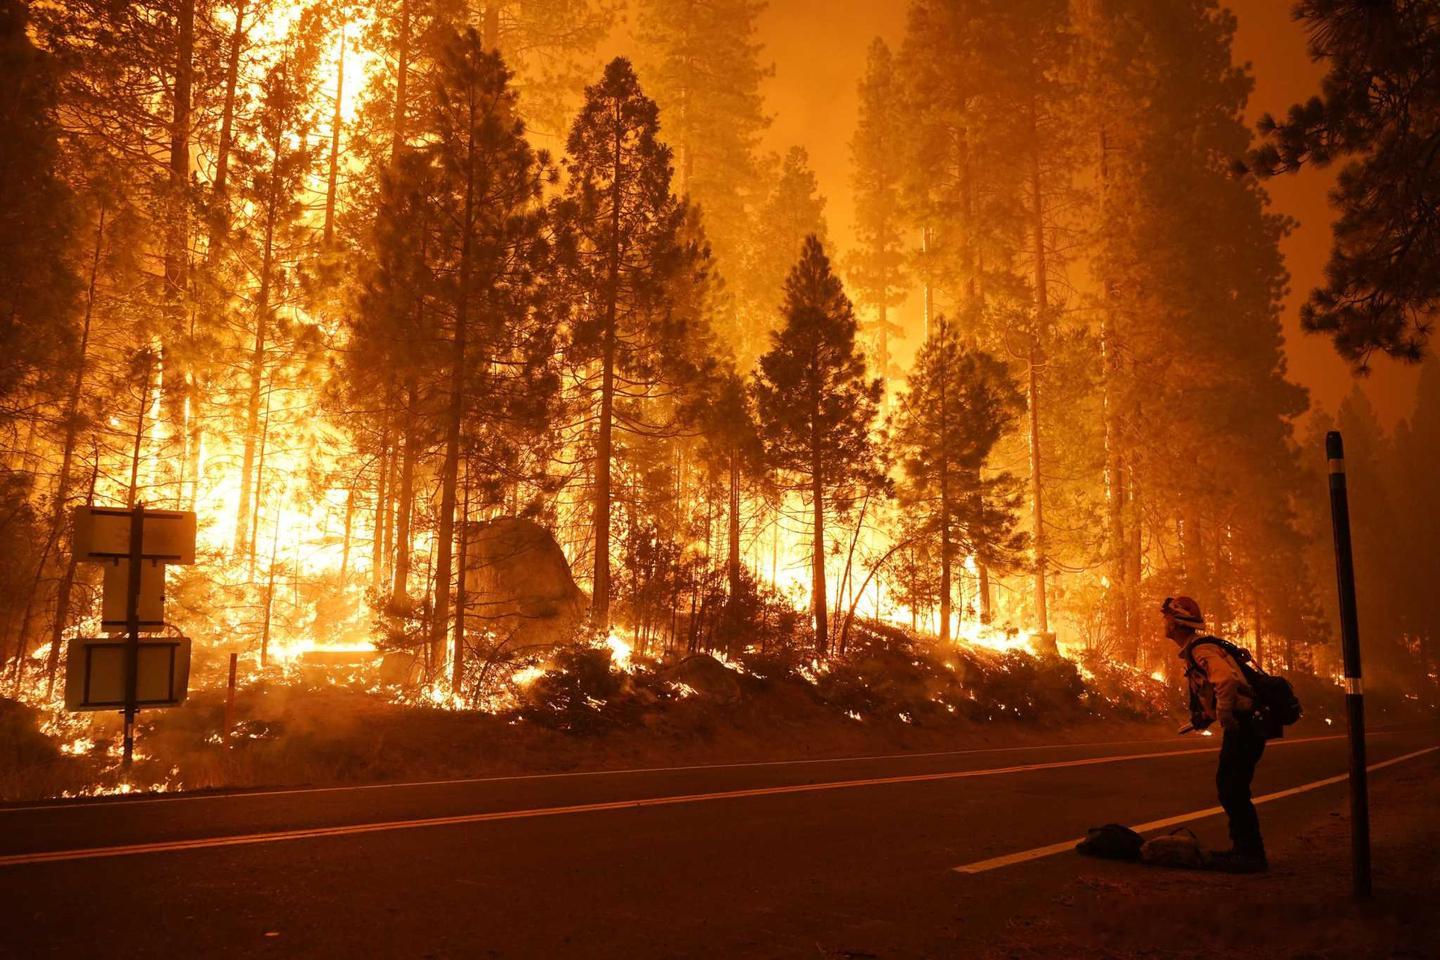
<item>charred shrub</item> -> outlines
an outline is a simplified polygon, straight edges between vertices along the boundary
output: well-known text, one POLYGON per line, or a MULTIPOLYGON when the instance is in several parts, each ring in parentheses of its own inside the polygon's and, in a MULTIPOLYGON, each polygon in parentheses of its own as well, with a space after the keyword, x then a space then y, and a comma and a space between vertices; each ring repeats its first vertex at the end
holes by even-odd
POLYGON ((522 690, 519 715, 526 720, 549 728, 583 733, 600 731, 637 720, 642 707, 628 676, 614 669, 610 649, 576 645, 563 648, 556 653, 545 673, 522 690))
POLYGON ((40 713, 27 705, 9 699, 0 698, 0 768, 17 769, 53 760, 59 756, 57 745, 40 731, 40 713))
POLYGON ((1183 714, 1185 699, 1182 686, 1155 679, 1124 663, 1119 663, 1097 651, 1087 651, 1079 661, 1089 676, 1087 704, 1095 716, 1134 720, 1152 719, 1172 714, 1183 714))
POLYGON ((817 683, 818 692, 830 704, 848 713, 881 719, 896 719, 916 724, 937 720, 952 713, 954 701, 962 698, 958 673, 937 654, 902 631, 876 627, 867 623, 852 634, 846 653, 817 683))
POLYGON ((732 656, 751 654, 797 660, 802 651, 808 653, 811 643, 806 616, 789 597, 769 584, 757 581, 749 571, 742 568, 736 591, 716 606, 716 621, 713 628, 717 648, 726 650, 732 656))
POLYGON ((1074 662, 1056 656, 1038 657, 1022 652, 1013 651, 1000 655, 994 663, 984 666, 983 697, 975 701, 972 710, 977 719, 1004 716, 1048 722, 1061 722, 1074 718, 1079 704, 1085 701, 1086 684, 1074 662))

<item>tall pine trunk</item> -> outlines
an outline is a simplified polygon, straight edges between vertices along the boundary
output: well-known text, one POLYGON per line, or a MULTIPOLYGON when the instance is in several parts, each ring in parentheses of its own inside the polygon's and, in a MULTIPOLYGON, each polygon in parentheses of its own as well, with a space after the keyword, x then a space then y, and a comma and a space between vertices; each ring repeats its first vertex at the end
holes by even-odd
POLYGON ((1041 634, 1049 632, 1048 603, 1046 582, 1047 560, 1043 505, 1042 456, 1039 409, 1040 403, 1039 365, 1049 311, 1047 265, 1044 229, 1044 202, 1040 164, 1040 146, 1034 97, 1029 102, 1030 131, 1032 140, 1030 154, 1030 184, 1032 196, 1032 228, 1033 234, 1035 317, 1028 352, 1027 400, 1029 419, 1029 441, 1034 557, 1035 561, 1034 580, 1037 626, 1041 634))
POLYGON ((342 583, 348 578, 352 540, 355 500, 355 489, 353 483, 347 491, 346 506, 343 522, 342 557, 339 572, 339 578, 342 583))
POLYGON ((828 628, 828 606, 824 538, 825 524, 824 501, 824 450, 820 429, 821 405, 817 389, 812 391, 811 412, 811 461, 810 465, 813 527, 812 534, 812 603, 817 651, 822 658, 828 654, 829 637, 828 628))
POLYGON ((888 327, 889 325, 887 307, 885 300, 886 293, 882 291, 878 311, 878 322, 879 332, 877 348, 882 386, 881 403, 881 413, 882 421, 889 418, 891 406, 891 392, 889 386, 889 380, 891 363, 890 359, 888 327))
MULTIPOLYGON (((56 541, 67 518, 70 480, 75 450, 79 435, 79 405, 83 393, 96 289, 103 244, 107 210, 103 203, 99 210, 95 241, 93 248, 76 370, 66 405, 64 442, 51 522, 51 540, 56 541)), ((56 589, 56 598, 47 671, 47 699, 52 691, 58 663, 61 639, 69 617, 70 598, 77 561, 72 547, 66 554, 65 566, 56 589)))
MULTIPOLYGON (((161 396, 176 406, 169 419, 181 426, 177 432, 183 444, 191 444, 196 408, 193 370, 194 338, 193 322, 187 322, 186 300, 189 289, 189 226, 190 204, 188 199, 193 72, 195 0, 180 0, 176 12, 176 54, 172 93, 168 173, 168 204, 164 256, 164 304, 166 327, 163 350, 167 362, 176 363, 177 378, 182 387, 170 396, 161 396), (176 349, 182 341, 186 347, 176 349)), ((188 465, 191 451, 182 448, 181 465, 188 465)), ((180 489, 177 499, 184 496, 180 489)), ((183 475, 178 478, 183 486, 183 475)))
MULTIPOLYGON (((1125 531, 1124 566, 1126 570, 1126 581, 1129 588, 1134 621, 1131 626, 1138 626, 1139 614, 1137 597, 1143 574, 1143 546, 1141 522, 1141 490, 1134 465, 1128 462, 1122 465, 1125 477, 1126 496, 1125 511, 1126 522, 1125 531)), ((1143 660, 1141 649, 1141 634, 1138 629, 1134 631, 1137 664, 1143 660)))
POLYGON ((452 653, 451 692, 457 696, 462 692, 465 653, 467 589, 466 580, 466 557, 470 499, 470 485, 469 468, 467 464, 461 508, 458 542, 455 615, 455 631, 452 653))
POLYGON ((387 551, 385 547, 385 532, 389 510, 389 499, 391 495, 388 487, 390 435, 391 425, 387 419, 381 434, 376 469, 376 500, 373 527, 370 590, 378 592, 383 581, 383 574, 387 551))
POLYGON ((391 168, 398 167, 399 155, 407 138, 407 86, 409 67, 410 23, 410 0, 401 0, 397 27, 396 74, 395 95, 392 116, 391 168))
MULTIPOLYGON (((1138 637, 1130 601, 1129 566, 1126 555, 1128 540, 1125 527, 1126 475, 1123 461, 1119 403, 1121 368, 1114 300, 1114 285, 1110 277, 1102 277, 1101 351, 1102 355, 1102 401, 1105 463, 1104 468, 1107 533, 1107 610, 1111 643, 1128 663, 1136 664, 1139 656, 1138 637)), ((1108 160, 1109 147, 1107 130, 1102 126, 1099 132, 1099 172, 1101 184, 1101 223, 1108 223, 1110 179, 1108 160)))
POLYGON ((415 464, 418 444, 415 425, 417 398, 416 378, 412 376, 407 385, 407 428, 402 446, 399 486, 396 501, 395 565, 391 593, 391 603, 398 607, 409 605, 408 585, 411 569, 411 526, 414 496, 413 489, 415 464))
POLYGON ((342 120, 346 34, 347 24, 342 17, 340 33, 329 156, 327 185, 322 235, 324 244, 327 249, 332 245, 334 236, 334 220, 337 195, 339 154, 342 120))
POLYGON ((595 544, 593 580, 592 617, 597 628, 609 629, 611 505, 611 472, 614 392, 614 369, 616 353, 621 250, 619 237, 622 207, 623 120, 614 117, 613 170, 611 193, 611 229, 609 241, 605 325, 602 333, 601 382, 600 410, 598 428, 594 508, 595 544))
MULTIPOLYGON (((247 0, 239 0, 235 8, 235 20, 227 49, 226 72, 219 136, 216 153, 213 192, 222 205, 227 186, 229 161, 233 143, 233 126, 240 59, 247 35, 244 24, 247 0)), ((217 231, 223 234, 223 226, 217 230, 216 221, 212 220, 212 227, 206 255, 213 255, 217 231)))
MULTIPOLYGON (((273 246, 278 203, 276 178, 272 176, 266 211, 265 230, 255 316, 256 326, 248 373, 249 378, 240 493, 237 509, 237 522, 234 541, 234 551, 237 555, 254 549, 249 532, 255 493, 253 475, 256 457, 264 367, 270 293, 273 267, 273 246)), ((280 159, 278 152, 271 170, 278 169, 280 159)))
MULTIPOLYGON (((974 216, 974 185, 970 160, 968 138, 962 136, 959 148, 962 154, 959 161, 962 199, 961 204, 965 234, 963 241, 963 250, 966 296, 978 315, 984 312, 984 292, 981 280, 983 272, 983 256, 976 250, 974 216)), ((979 619, 982 624, 989 624, 993 619, 989 568, 978 555, 976 561, 979 619)), ((977 467, 967 478, 975 487, 978 507, 983 519, 985 507, 981 468, 977 467)))
POLYGON ((613 327, 613 309, 605 331, 602 361, 601 398, 597 445, 597 457, 594 502, 595 530, 594 593, 592 600, 592 616, 597 627, 606 628, 609 622, 611 508, 611 461, 613 453, 613 414, 615 341, 613 327))
MULTIPOLYGON (((259 508, 260 491, 263 487, 263 483, 273 399, 273 392, 268 390, 263 393, 265 401, 263 419, 259 428, 258 456, 255 471, 255 507, 251 515, 249 538, 250 548, 247 555, 247 577, 253 582, 257 560, 257 550, 259 546, 259 527, 261 512, 259 508)), ((281 511, 276 511, 277 525, 281 511)))
POLYGON ((740 460, 738 451, 732 450, 729 458, 728 481, 727 552, 727 578, 729 595, 732 599, 738 596, 740 588, 740 525, 741 491, 740 460))
POLYGON ((939 379, 940 403, 939 418, 941 434, 939 438, 941 563, 939 639, 942 645, 948 645, 951 637, 953 556, 951 529, 950 450, 948 398, 949 353, 947 324, 942 323, 939 331, 941 366, 939 379))
MULTIPOLYGON (((441 501, 436 542, 435 593, 435 610, 431 636, 431 665, 437 676, 444 657, 449 623, 455 520, 457 496, 460 429, 463 412, 464 369, 466 350, 464 327, 466 311, 462 308, 457 315, 457 329, 453 343, 450 397, 446 419, 445 451, 441 480, 441 501)), ((468 251, 462 255, 462 265, 468 260, 468 251)), ((469 272, 462 266, 462 274, 469 272)))
POLYGON ((464 387, 473 245, 475 202, 475 139, 476 106, 472 89, 470 106, 466 155, 466 180, 463 206, 459 280, 453 343, 450 398, 446 418, 445 455, 442 470, 442 494, 436 546, 435 591, 436 601, 431 637, 431 665, 433 674, 438 677, 445 650, 448 628, 458 477, 460 432, 464 413, 464 387))
MULTIPOLYGON (((245 20, 248 0, 238 0, 234 8, 235 19, 226 48, 224 89, 214 163, 214 171, 206 230, 206 248, 196 295, 196 307, 202 327, 209 327, 213 312, 218 313, 215 303, 216 285, 211 278, 230 228, 230 211, 228 195, 229 168, 234 139, 234 128, 241 56, 248 36, 245 20)), ((191 504, 199 497, 202 470, 201 451, 204 445, 204 409, 207 403, 205 371, 193 356, 184 375, 188 394, 184 475, 189 478, 191 504)))
POLYGON ((169 205, 164 258, 166 308, 173 325, 178 328, 183 314, 182 306, 187 285, 188 206, 185 197, 189 176, 189 148, 194 35, 194 0, 180 0, 176 13, 176 54, 172 94, 168 172, 169 205))

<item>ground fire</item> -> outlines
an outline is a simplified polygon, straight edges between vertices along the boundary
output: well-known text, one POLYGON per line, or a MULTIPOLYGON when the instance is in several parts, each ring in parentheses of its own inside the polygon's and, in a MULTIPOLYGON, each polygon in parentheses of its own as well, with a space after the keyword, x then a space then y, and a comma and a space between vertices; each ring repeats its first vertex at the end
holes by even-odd
MULTIPOLYGON (((1436 304, 1440 1, 1382 0, 0 0, 0 825, 0 899, 23 913, 1 955, 72 955, 96 930, 56 921, 84 866, 231 856, 258 881, 224 922, 165 933, 167 952, 321 955, 726 956, 1165 955, 1233 948, 1269 956, 1429 956, 1414 896, 1440 837, 1419 812, 1440 796, 1440 617, 1430 599, 1440 540, 1440 370, 1429 356, 1436 304), (1243 940, 1182 920, 1185 885, 1252 900, 1267 932, 1243 940), (1193 826, 1155 846, 1181 874, 1078 859, 1072 848, 1138 858, 1147 838, 1193 826), (563 923, 503 908, 502 889, 529 903, 590 902, 563 923), (397 883, 409 891, 393 931, 345 916, 375 913, 397 883), (336 900, 296 913, 298 871, 336 900), (556 878, 604 871, 615 879, 583 897, 556 878), (1354 868, 1353 891, 1359 907, 1325 881, 1354 868), (490 838, 507 871, 473 860, 490 838), (614 831, 656 851, 640 864, 614 831), (486 906, 434 890, 460 882, 486 906)), ((141 870, 106 927, 122 955, 145 953, 143 908, 175 892, 141 870)))

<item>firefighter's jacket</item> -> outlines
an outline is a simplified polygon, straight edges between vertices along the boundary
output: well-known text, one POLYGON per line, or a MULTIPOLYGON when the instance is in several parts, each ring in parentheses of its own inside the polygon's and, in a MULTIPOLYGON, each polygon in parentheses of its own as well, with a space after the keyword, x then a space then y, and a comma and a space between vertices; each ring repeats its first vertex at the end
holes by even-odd
POLYGON ((1219 644, 1210 641, 1213 637, 1197 636, 1182 648, 1179 656, 1186 664, 1185 673, 1189 684, 1192 718, 1197 729, 1203 729, 1213 722, 1237 717, 1253 712, 1255 705, 1254 695, 1237 663, 1219 644))

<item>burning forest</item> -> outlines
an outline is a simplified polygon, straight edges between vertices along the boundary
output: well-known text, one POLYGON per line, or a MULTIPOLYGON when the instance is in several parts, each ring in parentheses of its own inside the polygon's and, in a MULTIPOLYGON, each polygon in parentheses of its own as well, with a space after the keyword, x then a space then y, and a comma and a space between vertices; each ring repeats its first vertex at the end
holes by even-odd
POLYGON ((1248 648, 1255 666, 1289 679, 1321 741, 1359 688, 1345 651, 1345 572, 1338 601, 1325 434, 1344 434, 1354 523, 1354 577, 1376 722, 1420 723, 1440 705, 1439 619, 1427 600, 1439 539, 1440 371, 1424 358, 1434 308, 1435 87, 1423 76, 1440 13, 1433 2, 1296 4, 1289 68, 1260 33, 1275 14, 1263 0, 918 0, 828 5, 802 0, 0 0, 0 741, 0 799, 776 759, 1138 735, 1184 715, 1187 662, 1163 629, 1199 598, 1204 628, 1248 648), (119 711, 72 712, 109 637, 139 732, 133 765, 119 711), (188 671, 173 700, 137 698, 142 643, 169 643, 188 671), (162 558, 146 522, 194 522, 193 544, 162 558))

